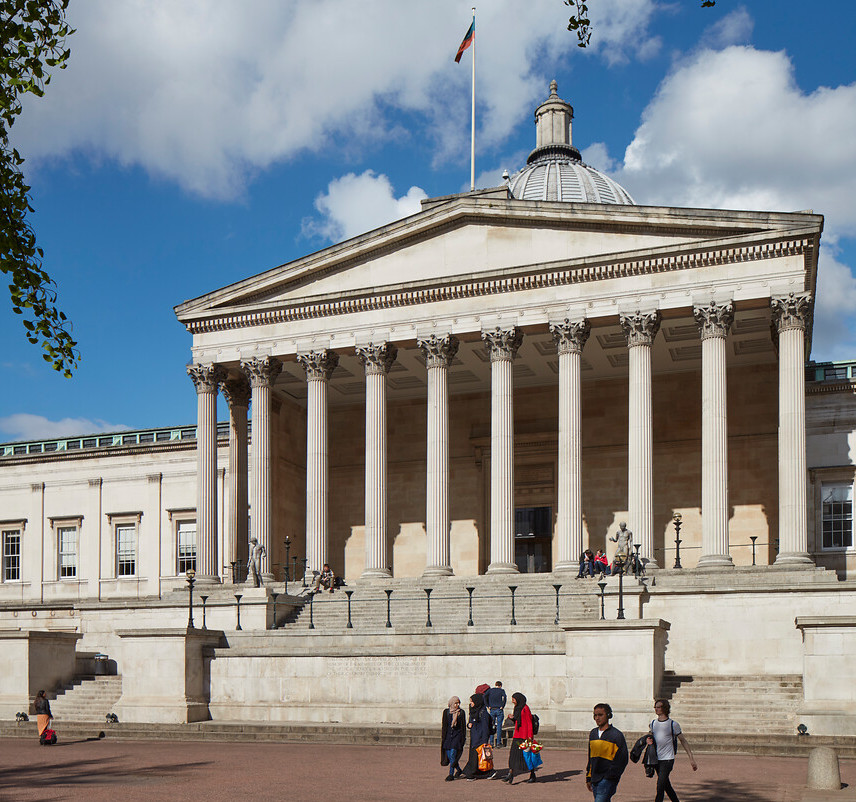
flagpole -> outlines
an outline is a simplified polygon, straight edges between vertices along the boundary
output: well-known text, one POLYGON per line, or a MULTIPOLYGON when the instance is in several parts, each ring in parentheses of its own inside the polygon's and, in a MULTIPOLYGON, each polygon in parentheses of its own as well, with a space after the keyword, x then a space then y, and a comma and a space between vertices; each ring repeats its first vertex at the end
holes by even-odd
MULTIPOLYGON (((476 40, 473 36, 472 53, 472 81, 471 96, 472 100, 471 105, 471 193, 475 188, 475 88, 475 84, 476 40)), ((473 27, 475 24, 475 14, 476 10, 473 6, 473 27)))

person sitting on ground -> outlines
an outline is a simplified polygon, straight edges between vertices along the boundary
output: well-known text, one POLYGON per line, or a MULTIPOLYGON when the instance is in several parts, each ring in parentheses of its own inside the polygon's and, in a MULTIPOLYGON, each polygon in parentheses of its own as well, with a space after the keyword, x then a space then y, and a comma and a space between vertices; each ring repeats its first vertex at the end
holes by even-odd
POLYGON ((579 570, 577 578, 593 577, 595 572, 594 559, 594 555, 591 549, 587 549, 580 555, 579 566, 579 570))
POLYGON ((327 562, 323 566, 322 571, 316 576, 314 589, 317 593, 323 588, 328 590, 332 594, 336 586, 336 578, 334 573, 327 562))
POLYGON ((601 550, 599 548, 594 558, 594 571, 601 576, 610 576, 610 569, 607 555, 601 550))

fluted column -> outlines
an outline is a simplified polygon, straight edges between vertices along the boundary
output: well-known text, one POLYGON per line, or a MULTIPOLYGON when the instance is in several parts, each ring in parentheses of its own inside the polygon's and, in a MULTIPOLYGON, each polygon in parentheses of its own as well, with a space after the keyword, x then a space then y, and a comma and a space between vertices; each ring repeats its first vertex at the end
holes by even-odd
POLYGON ((238 561, 244 564, 248 562, 248 435, 247 416, 251 389, 245 378, 228 380, 221 384, 221 391, 229 406, 230 413, 229 444, 229 513, 226 543, 227 553, 224 557, 225 566, 238 561))
POLYGON ((313 351, 298 355, 297 359, 304 367, 307 383, 307 444, 306 467, 306 553, 309 571, 320 571, 328 559, 328 446, 327 395, 328 381, 339 362, 339 356, 335 351, 325 350, 317 352, 313 351))
POLYGON ((514 556, 514 458, 513 399, 513 361, 522 342, 523 336, 521 329, 514 327, 510 329, 497 329, 481 333, 490 354, 491 368, 491 511, 490 560, 487 573, 514 573, 518 571, 514 556))
POLYGON ((694 307, 694 316, 700 332, 702 351, 702 550, 698 563, 698 568, 734 566, 729 551, 728 524, 729 515, 728 498, 728 476, 726 364, 726 338, 734 317, 732 302, 721 305, 711 302, 708 306, 694 307))
POLYGON ((387 550, 387 454, 386 431, 386 377, 397 355, 397 347, 390 343, 355 348, 356 352, 364 366, 366 377, 366 437, 365 460, 365 531, 366 565, 362 577, 383 577, 391 575, 387 550))
POLYGON ((635 536, 635 541, 641 543, 640 556, 646 559, 650 568, 659 568, 654 555, 653 508, 653 438, 651 350, 654 339, 660 327, 660 314, 656 311, 650 313, 620 314, 620 322, 628 346, 629 364, 628 486, 628 523, 635 536))
POLYGON ((778 337, 779 373, 779 550, 775 565, 813 565, 808 551, 805 410, 805 331, 811 315, 811 296, 807 293, 797 294, 791 293, 787 297, 770 299, 775 333, 778 337))
POLYGON ((251 440, 250 491, 251 537, 255 537, 264 550, 260 568, 263 578, 273 579, 271 568, 272 522, 271 422, 271 389, 282 368, 282 363, 275 357, 254 358, 241 362, 241 367, 249 380, 251 387, 251 440))
POLYGON ((424 576, 451 575, 449 500, 449 422, 447 377, 448 367, 458 350, 459 342, 452 334, 441 337, 434 335, 417 341, 425 356, 428 377, 427 420, 426 547, 426 565, 424 576))
POLYGON ((197 557, 196 566, 197 576, 200 581, 218 581, 217 526, 217 415, 216 406, 218 386, 226 374, 222 366, 211 364, 207 365, 197 364, 186 369, 194 384, 197 392, 197 557))
POLYGON ((559 364, 558 500, 557 521, 558 559, 554 570, 578 570, 579 557, 583 549, 581 462, 582 457, 581 438, 581 354, 590 334, 590 324, 588 320, 575 322, 565 319, 562 323, 550 324, 550 330, 557 345, 559 364))

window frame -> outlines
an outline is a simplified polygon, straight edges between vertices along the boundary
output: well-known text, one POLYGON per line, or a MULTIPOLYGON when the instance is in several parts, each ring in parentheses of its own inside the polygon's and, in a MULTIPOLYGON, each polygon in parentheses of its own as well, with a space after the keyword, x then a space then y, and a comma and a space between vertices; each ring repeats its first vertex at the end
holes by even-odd
POLYGON ((83 516, 65 516, 63 517, 53 517, 49 519, 51 528, 53 532, 53 540, 56 558, 56 581, 79 581, 80 573, 80 537, 82 528, 83 516), (63 575, 63 566, 62 533, 71 529, 75 531, 74 547, 73 551, 64 553, 73 555, 73 566, 74 574, 63 575))
POLYGON ((140 560, 139 547, 139 531, 142 512, 133 512, 131 513, 112 513, 107 516, 111 528, 114 577, 118 580, 135 580, 140 578, 139 569, 140 560), (130 542, 133 549, 133 572, 127 573, 121 572, 122 563, 129 560, 122 561, 120 551, 120 532, 131 531, 130 542))
POLYGON ((0 570, 0 584, 19 583, 23 581, 22 561, 23 553, 23 538, 26 526, 26 520, 21 519, 17 520, 0 522, 0 570), (7 539, 13 536, 17 538, 17 554, 11 555, 7 553, 7 539), (13 555, 17 560, 16 568, 17 572, 17 577, 6 577, 10 570, 9 559, 13 555))
POLYGON ((854 483, 845 481, 822 481, 820 487, 820 506, 819 515, 820 519, 819 540, 820 550, 825 553, 847 552, 854 550, 853 511, 854 483), (834 515, 827 518, 825 508, 827 501, 828 494, 832 492, 833 488, 846 488, 849 492, 849 499, 845 502, 832 502, 836 503, 849 503, 849 519, 846 510, 842 510, 840 518, 834 515), (825 545, 827 525, 828 520, 835 526, 836 522, 842 524, 841 533, 843 534, 844 528, 843 524, 849 521, 849 543, 840 545, 825 545))
POLYGON ((824 502, 824 489, 837 485, 851 485, 851 500, 856 494, 856 466, 835 466, 829 467, 812 468, 809 472, 811 485, 809 519, 809 527, 814 530, 810 534, 810 548, 816 557, 856 554, 856 526, 851 522, 851 545, 824 547, 824 514, 823 510, 824 502))
POLYGON ((176 518, 174 522, 175 528, 175 539, 176 547, 175 554, 176 576, 184 576, 188 570, 197 570, 198 552, 198 530, 196 516, 192 517, 188 517, 176 518), (193 524, 193 546, 192 557, 188 556, 182 556, 182 547, 181 536, 182 528, 189 524, 193 524))

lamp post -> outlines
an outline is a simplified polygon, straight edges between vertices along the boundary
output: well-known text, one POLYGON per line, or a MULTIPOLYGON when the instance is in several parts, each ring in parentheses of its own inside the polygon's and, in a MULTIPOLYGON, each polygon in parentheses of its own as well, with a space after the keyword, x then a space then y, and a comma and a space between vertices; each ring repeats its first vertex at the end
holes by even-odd
POLYGON ((354 592, 353 590, 346 590, 345 593, 347 597, 348 613, 348 618, 346 628, 353 628, 351 617, 351 598, 354 592))
POLYGON ((278 593, 272 593, 273 603, 273 612, 272 629, 277 629, 277 605, 278 593))
POLYGON ((201 595, 200 597, 202 601, 203 607, 203 616, 202 629, 207 631, 206 618, 206 604, 209 597, 206 595, 201 595))
POLYGON ((604 600, 605 602, 604 592, 607 584, 606 581, 602 581, 598 583, 600 590, 601 612, 601 620, 605 620, 604 607, 604 600))
POLYGON ((297 563, 298 559, 296 555, 292 557, 292 564, 293 568, 292 575, 294 582, 297 582, 297 563))
POLYGON ((639 551, 640 553, 641 543, 635 543, 634 546, 635 552, 634 573, 634 577, 638 579, 642 569, 639 551))
POLYGON ((555 626, 559 624, 559 593, 562 586, 561 584, 553 584, 556 594, 556 614, 554 622, 555 626))
POLYGON ((393 590, 391 589, 387 589, 384 591, 387 597, 387 617, 386 628, 392 628, 390 613, 390 601, 393 590))
POLYGON ((676 569, 682 569, 680 558, 680 543, 682 542, 680 538, 680 531, 682 524, 682 517, 680 512, 675 512, 673 516, 673 522, 676 534, 675 542, 676 546, 676 555, 674 567, 676 569))
POLYGON ((517 625, 515 614, 515 593, 518 586, 509 586, 509 590, 511 591, 511 616, 510 625, 517 625))
POLYGON ((308 558, 304 557, 302 560, 303 564, 303 572, 302 587, 305 588, 307 587, 306 575, 306 571, 308 563, 308 558))
POLYGON ((194 629, 193 612, 193 589, 195 582, 196 571, 193 569, 186 570, 186 580, 188 585, 189 595, 189 611, 187 629, 194 629))
POLYGON ((236 630, 238 631, 242 630, 240 619, 240 602, 243 594, 234 594, 236 601, 236 617, 237 615, 236 630))
POLYGON ((285 575, 285 592, 287 596, 288 590, 288 583, 290 578, 289 573, 289 565, 291 542, 289 536, 286 536, 284 543, 286 550, 286 558, 284 567, 285 575))
POLYGON ((426 627, 432 627, 431 617, 430 612, 430 596, 433 588, 423 588, 426 594, 427 610, 427 616, 426 627))
POLYGON ((469 595, 469 616, 467 626, 474 627, 473 616, 473 605, 472 598, 475 588, 467 586, 466 589, 469 595))
POLYGON ((314 601, 315 593, 309 595, 310 615, 309 630, 315 630, 314 619, 314 601))
POLYGON ((756 544, 757 536, 749 536, 752 544, 752 566, 756 566, 756 544))
POLYGON ((624 566, 623 561, 617 559, 619 582, 618 610, 617 619, 621 620, 625 619, 623 603, 623 584, 624 566))

